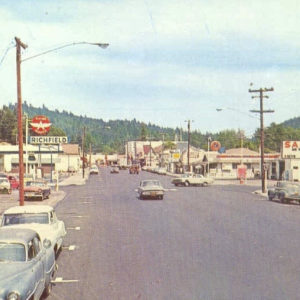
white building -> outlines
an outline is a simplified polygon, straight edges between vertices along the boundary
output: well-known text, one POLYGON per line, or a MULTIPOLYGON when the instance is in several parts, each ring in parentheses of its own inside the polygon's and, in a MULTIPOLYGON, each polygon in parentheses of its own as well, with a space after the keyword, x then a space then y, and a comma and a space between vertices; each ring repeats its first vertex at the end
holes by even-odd
MULTIPOLYGON (((43 175, 52 172, 50 171, 66 172, 71 165, 77 171, 80 167, 80 156, 78 144, 60 144, 58 145, 24 145, 23 148, 24 153, 23 157, 25 173, 36 174, 39 172, 43 175)), ((19 173, 19 149, 18 145, 4 144, 0 144, 0 171, 10 173, 19 173)))
POLYGON ((282 180, 300 181, 300 141, 283 141, 281 149, 281 159, 278 163, 277 167, 279 171, 279 175, 282 180))

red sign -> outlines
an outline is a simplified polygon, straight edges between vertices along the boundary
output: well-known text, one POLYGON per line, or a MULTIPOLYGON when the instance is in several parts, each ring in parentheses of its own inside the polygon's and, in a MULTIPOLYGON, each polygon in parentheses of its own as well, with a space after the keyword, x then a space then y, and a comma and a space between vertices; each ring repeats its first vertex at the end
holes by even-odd
POLYGON ((33 118, 30 124, 32 128, 33 131, 38 134, 43 135, 49 132, 51 125, 50 121, 47 116, 39 115, 33 118))
POLYGON ((221 145, 219 141, 212 141, 210 147, 212 151, 218 151, 220 149, 221 145))

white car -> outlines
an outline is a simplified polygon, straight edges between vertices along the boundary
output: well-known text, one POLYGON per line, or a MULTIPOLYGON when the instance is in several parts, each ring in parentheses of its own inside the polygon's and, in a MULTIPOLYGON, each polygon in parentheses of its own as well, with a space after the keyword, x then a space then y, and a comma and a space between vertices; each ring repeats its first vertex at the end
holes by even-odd
POLYGON ((97 176, 99 174, 99 170, 97 166, 96 165, 92 165, 94 166, 91 166, 90 171, 90 175, 96 174, 97 176))
POLYGON ((11 185, 7 177, 0 177, 0 193, 6 193, 10 194, 12 190, 11 187, 11 185))
POLYGON ((214 181, 214 179, 210 177, 204 177, 203 175, 199 174, 195 174, 185 173, 187 174, 183 174, 179 177, 173 179, 172 182, 175 186, 181 186, 179 185, 188 186, 194 185, 197 186, 208 186, 208 185, 213 183, 214 181))
POLYGON ((27 228, 35 230, 40 236, 42 240, 49 239, 54 249, 55 254, 57 255, 61 249, 64 236, 66 235, 65 225, 63 221, 57 219, 55 211, 53 207, 46 205, 27 205, 23 206, 18 206, 12 207, 8 209, 3 213, 1 226, 4 227, 8 226, 18 228, 27 228))

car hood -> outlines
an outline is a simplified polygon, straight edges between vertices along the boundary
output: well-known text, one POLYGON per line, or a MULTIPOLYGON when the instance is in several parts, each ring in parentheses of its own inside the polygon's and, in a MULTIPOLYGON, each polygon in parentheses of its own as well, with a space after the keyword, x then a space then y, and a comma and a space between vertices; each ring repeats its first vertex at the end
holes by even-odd
POLYGON ((7 282, 21 276, 21 273, 26 271, 29 267, 30 268, 29 264, 25 262, 0 262, 0 270, 1 268, 0 277, 0 291, 2 286, 4 287, 5 286, 5 282, 7 282))
POLYGON ((24 191, 38 191, 44 189, 42 187, 32 186, 28 187, 24 187, 24 191))
POLYGON ((140 188, 145 191, 150 190, 164 190, 163 187, 162 187, 155 185, 148 185, 150 186, 142 187, 140 188))

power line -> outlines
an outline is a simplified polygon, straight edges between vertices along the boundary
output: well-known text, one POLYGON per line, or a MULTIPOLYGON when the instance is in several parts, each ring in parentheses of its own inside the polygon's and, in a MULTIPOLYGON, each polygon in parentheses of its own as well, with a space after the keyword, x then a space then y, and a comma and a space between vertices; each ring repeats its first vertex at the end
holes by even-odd
POLYGON ((11 41, 8 46, 6 50, 5 50, 0 62, 0 66, 1 66, 9 50, 15 47, 14 43, 12 42, 14 41, 11 41))

